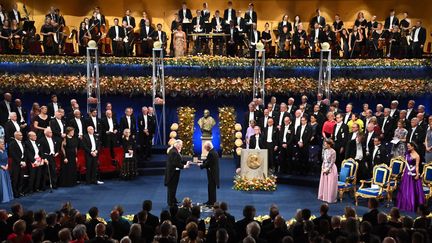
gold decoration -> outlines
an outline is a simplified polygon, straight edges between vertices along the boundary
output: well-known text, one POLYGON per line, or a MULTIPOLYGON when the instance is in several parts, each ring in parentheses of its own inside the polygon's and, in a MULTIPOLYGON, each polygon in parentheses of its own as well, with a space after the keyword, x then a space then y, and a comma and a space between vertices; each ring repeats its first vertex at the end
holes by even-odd
POLYGON ((225 155, 229 155, 233 153, 234 149, 233 139, 233 135, 235 131, 235 129, 234 125, 236 121, 236 113, 234 108, 232 107, 220 107, 219 110, 219 126, 220 130, 221 142, 220 146, 222 150, 222 154, 225 155))
POLYGON ((168 142, 168 145, 171 146, 175 143, 176 139, 175 138, 171 138, 168 142))
POLYGON ((241 156, 242 148, 241 147, 237 147, 236 150, 236 154, 239 156, 241 156))
POLYGON ((175 131, 171 131, 169 137, 172 138, 176 138, 177 137, 177 133, 175 131))
POLYGON ((241 147, 243 145, 243 141, 241 139, 237 139, 235 140, 235 144, 237 147, 241 147))
POLYGON ((236 139, 241 139, 242 137, 242 133, 240 132, 236 132, 235 135, 236 139))
POLYGON ((237 131, 241 131, 242 129, 242 127, 240 123, 236 123, 235 126, 235 130, 237 131))
POLYGON ((262 164, 261 158, 256 154, 250 154, 247 159, 247 165, 250 169, 255 170, 259 168, 262 164))
POLYGON ((189 107, 179 107, 177 111, 178 115, 178 130, 177 135, 178 133, 178 138, 182 140, 183 141, 183 145, 182 154, 192 156, 194 152, 193 149, 193 145, 194 123, 196 109, 189 107))

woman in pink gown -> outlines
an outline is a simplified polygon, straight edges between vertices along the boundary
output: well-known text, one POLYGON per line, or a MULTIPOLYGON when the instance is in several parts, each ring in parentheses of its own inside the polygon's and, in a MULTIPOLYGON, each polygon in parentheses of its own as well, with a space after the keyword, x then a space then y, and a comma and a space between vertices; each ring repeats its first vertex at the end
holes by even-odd
POLYGON ((338 179, 338 175, 337 168, 335 164, 336 158, 336 152, 333 148, 334 141, 330 139, 326 139, 324 143, 323 155, 322 156, 323 160, 322 167, 320 182, 318 195, 318 199, 324 201, 328 203, 335 203, 337 200, 337 194, 338 184, 337 186, 338 179))

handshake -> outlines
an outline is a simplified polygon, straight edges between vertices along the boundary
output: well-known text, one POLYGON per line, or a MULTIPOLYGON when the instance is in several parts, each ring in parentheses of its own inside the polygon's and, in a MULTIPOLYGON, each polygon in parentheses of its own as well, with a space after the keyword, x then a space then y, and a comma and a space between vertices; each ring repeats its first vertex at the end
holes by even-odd
POLYGON ((184 168, 187 169, 191 167, 191 165, 195 165, 200 166, 204 163, 201 162, 203 161, 197 160, 197 162, 187 161, 186 166, 185 164, 184 168))

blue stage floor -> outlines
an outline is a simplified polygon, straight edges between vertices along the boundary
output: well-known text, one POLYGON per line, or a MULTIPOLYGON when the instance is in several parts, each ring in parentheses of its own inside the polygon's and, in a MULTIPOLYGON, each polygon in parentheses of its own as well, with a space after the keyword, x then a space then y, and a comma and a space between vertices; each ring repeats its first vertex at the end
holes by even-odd
MULTIPOLYGON (((161 210, 166 208, 166 189, 163 183, 163 176, 142 176, 133 181, 106 180, 104 185, 96 185, 88 186, 82 185, 72 188, 61 188, 51 193, 43 192, 20 198, 8 203, 0 204, 0 208, 9 208, 15 201, 23 204, 26 209, 37 210, 42 208, 48 211, 56 210, 65 202, 70 201, 74 207, 84 213, 92 206, 98 206, 101 217, 108 218, 110 210, 117 204, 122 205, 125 210, 125 214, 133 214, 139 211, 143 200, 150 198, 153 202, 153 213, 158 214, 161 210)), ((278 205, 285 219, 291 219, 294 215, 297 208, 310 208, 313 214, 318 215, 321 202, 316 199, 318 188, 305 187, 290 185, 279 185, 276 192, 240 192, 232 189, 235 168, 233 160, 221 159, 221 187, 218 191, 218 200, 228 202, 230 212, 237 218, 241 218, 243 205, 252 204, 257 208, 257 215, 266 215, 269 207, 273 203, 278 205)), ((195 167, 182 172, 178 189, 177 197, 180 201, 183 197, 190 196, 194 202, 207 202, 207 181, 205 171, 195 167)), ((344 202, 330 205, 330 215, 342 214, 345 206, 355 206, 353 200, 346 195, 344 202)), ((356 209, 359 216, 368 211, 366 200, 361 200, 360 204, 356 209)), ((382 202, 381 210, 388 212, 391 208, 385 208, 382 202)))

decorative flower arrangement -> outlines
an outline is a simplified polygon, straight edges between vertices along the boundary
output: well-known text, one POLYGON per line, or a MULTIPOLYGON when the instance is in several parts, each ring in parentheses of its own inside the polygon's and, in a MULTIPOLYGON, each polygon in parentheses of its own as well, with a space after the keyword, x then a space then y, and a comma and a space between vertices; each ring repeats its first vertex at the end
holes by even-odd
POLYGON ((233 188, 234 190, 245 191, 275 191, 277 187, 276 181, 277 177, 273 175, 270 176, 262 179, 256 178, 252 179, 248 179, 237 174, 234 178, 234 184, 233 188))
MULTIPOLYGON (((426 93, 432 92, 432 79, 400 79, 386 78, 366 79, 336 78, 332 80, 331 89, 334 94, 350 96, 371 95, 383 95, 416 96, 426 93)), ((184 77, 180 78, 170 77, 166 77, 165 80, 166 87, 165 88, 167 95, 175 96, 179 95, 188 96, 230 96, 249 95, 252 91, 252 78, 211 78, 207 77, 199 78, 192 78, 184 77)), ((38 75, 23 74, 17 75, 2 74, 0 77, 0 88, 6 90, 8 89, 20 92, 35 92, 44 94, 54 92, 59 94, 64 93, 71 93, 84 92, 86 89, 86 76, 38 75)), ((136 77, 102 76, 100 78, 101 94, 151 95, 151 77, 136 77)), ((297 77, 299 78, 266 78, 266 84, 267 94, 271 95, 280 94, 313 94, 317 89, 317 81, 313 78, 297 77)))
POLYGON ((183 142, 182 154, 192 156, 193 154, 193 140, 192 142, 194 131, 194 126, 195 114, 196 110, 194 108, 188 107, 179 107, 177 111, 178 115, 178 123, 179 121, 177 134, 179 139, 181 139, 183 142))
MULTIPOLYGON (((165 65, 190 66, 221 67, 219 66, 253 66, 253 59, 215 56, 184 56, 186 57, 174 58, 165 58, 164 61, 165 65)), ((383 66, 430 66, 432 62, 428 59, 403 59, 399 60, 389 59, 336 59, 332 61, 332 66, 337 67, 341 67, 348 66, 353 67, 370 66, 374 67, 383 66)), ((27 63, 50 64, 86 64, 87 62, 86 57, 51 56, 13 55, 0 55, 0 62, 9 63, 27 63)), ((319 65, 319 59, 266 59, 266 65, 272 66, 295 67, 314 67, 319 65)), ((131 64, 148 66, 152 66, 152 58, 132 57, 100 57, 99 64, 131 64)))
POLYGON ((231 155, 233 151, 234 147, 233 141, 234 127, 236 120, 236 113, 234 108, 232 107, 220 107, 219 110, 219 125, 221 140, 220 146, 222 150, 222 154, 225 155, 231 155))

